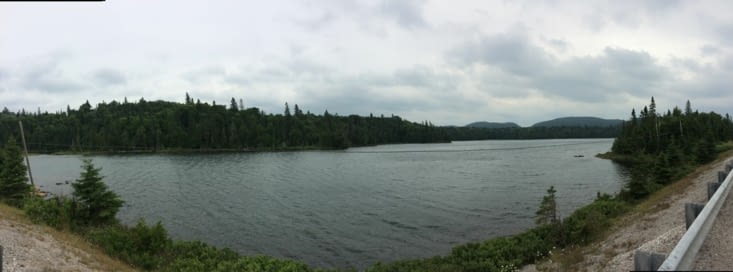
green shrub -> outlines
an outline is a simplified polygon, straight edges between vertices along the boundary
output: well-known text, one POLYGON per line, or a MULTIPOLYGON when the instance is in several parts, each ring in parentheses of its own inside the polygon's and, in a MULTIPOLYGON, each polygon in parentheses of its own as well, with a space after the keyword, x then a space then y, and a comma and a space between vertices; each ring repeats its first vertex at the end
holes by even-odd
POLYGON ((119 258, 137 267, 149 270, 159 268, 163 262, 163 257, 171 245, 171 240, 160 222, 152 226, 147 226, 142 218, 136 226, 131 228, 118 225, 99 228, 91 230, 87 235, 91 241, 102 247, 109 254, 119 258))
POLYGON ((188 241, 184 242, 175 242, 168 253, 171 259, 163 270, 166 271, 273 271, 271 272, 280 271, 284 272, 295 271, 312 271, 308 266, 302 263, 290 260, 285 260, 267 256, 244 256, 240 257, 236 252, 226 248, 217 248, 198 241, 188 241))
POLYGON ((72 229, 74 225, 75 209, 75 203, 70 199, 62 197, 56 197, 46 200, 36 197, 29 197, 24 202, 23 208, 27 216, 36 224, 44 224, 59 229, 64 229, 68 230, 72 229))
POLYGON ((582 245, 588 243, 594 239, 610 226, 612 220, 630 209, 629 204, 621 200, 607 196, 595 200, 594 202, 577 210, 562 222, 563 237, 566 239, 562 245, 582 245))

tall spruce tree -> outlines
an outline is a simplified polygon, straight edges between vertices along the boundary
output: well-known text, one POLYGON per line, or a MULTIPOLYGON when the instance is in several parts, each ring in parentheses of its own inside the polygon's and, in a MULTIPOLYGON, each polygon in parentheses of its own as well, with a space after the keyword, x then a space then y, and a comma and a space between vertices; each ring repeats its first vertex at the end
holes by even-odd
POLYGON ((106 186, 102 181, 103 176, 100 176, 100 168, 95 168, 91 160, 88 159, 83 161, 81 177, 72 184, 74 190, 73 195, 78 202, 78 213, 84 222, 93 225, 101 225, 114 222, 116 214, 123 203, 120 197, 106 186))
POLYGON ((19 206, 22 202, 23 198, 27 196, 31 189, 26 175, 27 169, 23 162, 22 151, 18 145, 17 145, 14 137, 10 136, 6 144, 0 154, 2 158, 2 166, 0 169, 0 199, 12 205, 19 206))

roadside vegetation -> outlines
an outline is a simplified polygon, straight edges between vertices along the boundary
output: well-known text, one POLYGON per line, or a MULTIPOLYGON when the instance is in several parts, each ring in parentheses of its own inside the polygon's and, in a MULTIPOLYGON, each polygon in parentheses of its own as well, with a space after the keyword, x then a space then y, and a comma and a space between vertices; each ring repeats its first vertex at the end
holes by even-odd
MULTIPOLYGON (((633 109, 631 118, 622 125, 621 133, 615 141, 611 152, 602 156, 613 159, 627 166, 631 174, 630 180, 617 195, 598 194, 593 202, 577 210, 565 218, 558 218, 554 187, 550 187, 540 202, 536 215, 537 226, 520 234, 456 246, 448 255, 377 264, 365 270, 374 272, 389 271, 511 271, 545 258, 555 251, 586 245, 602 237, 618 217, 624 214, 651 194, 687 174, 698 166, 714 160, 719 152, 733 148, 733 123, 730 116, 692 111, 688 101, 684 111, 675 108, 662 115, 658 114, 652 97, 650 106, 644 107, 639 117, 633 109)), ((173 241, 160 222, 150 225, 143 221, 132 227, 121 224, 114 218, 123 201, 104 184, 97 168, 89 161, 85 161, 79 178, 73 185, 73 198, 56 197, 46 200, 28 196, 30 189, 26 182, 20 151, 10 136, 0 158, 0 200, 11 205, 22 207, 31 220, 57 228, 81 234, 110 254, 140 269, 171 271, 318 271, 300 262, 264 256, 241 256, 232 250, 213 247, 198 241, 173 241)))

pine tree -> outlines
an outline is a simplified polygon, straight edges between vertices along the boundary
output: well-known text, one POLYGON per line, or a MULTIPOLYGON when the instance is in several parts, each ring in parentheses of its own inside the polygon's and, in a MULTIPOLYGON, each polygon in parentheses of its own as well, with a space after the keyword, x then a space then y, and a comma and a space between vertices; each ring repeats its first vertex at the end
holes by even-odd
POLYGON ((230 102, 230 106, 229 110, 231 111, 235 111, 235 112, 239 110, 238 104, 237 103, 234 97, 232 97, 230 102))
POLYGON ((115 220, 115 216, 123 202, 117 194, 107 188, 106 184, 102 182, 102 176, 100 176, 100 168, 95 168, 91 160, 84 160, 82 167, 83 171, 79 179, 72 183, 74 190, 73 195, 79 203, 79 209, 78 213, 81 217, 82 221, 93 225, 97 225, 111 223, 115 220))
POLYGON ((535 220, 536 224, 540 225, 549 224, 554 224, 558 222, 557 213, 557 206, 555 196, 556 191, 552 185, 547 191, 547 195, 544 196, 541 203, 539 208, 536 212, 536 216, 535 220))
POLYGON ((28 195, 31 189, 26 174, 27 169, 23 162, 22 150, 17 145, 13 136, 10 136, 0 155, 2 158, 2 166, 0 169, 0 199, 12 205, 19 206, 22 202, 23 198, 28 195))

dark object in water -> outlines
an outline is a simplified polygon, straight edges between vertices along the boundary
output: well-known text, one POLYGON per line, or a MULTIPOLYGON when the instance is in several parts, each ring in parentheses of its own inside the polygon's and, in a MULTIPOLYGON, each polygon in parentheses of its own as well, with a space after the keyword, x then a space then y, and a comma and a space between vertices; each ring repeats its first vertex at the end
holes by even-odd
POLYGON ((578 158, 583 157, 585 156, 583 155, 574 155, 574 157, 578 158))
POLYGON ((56 185, 61 185, 64 183, 58 182, 57 181, 56 185))

